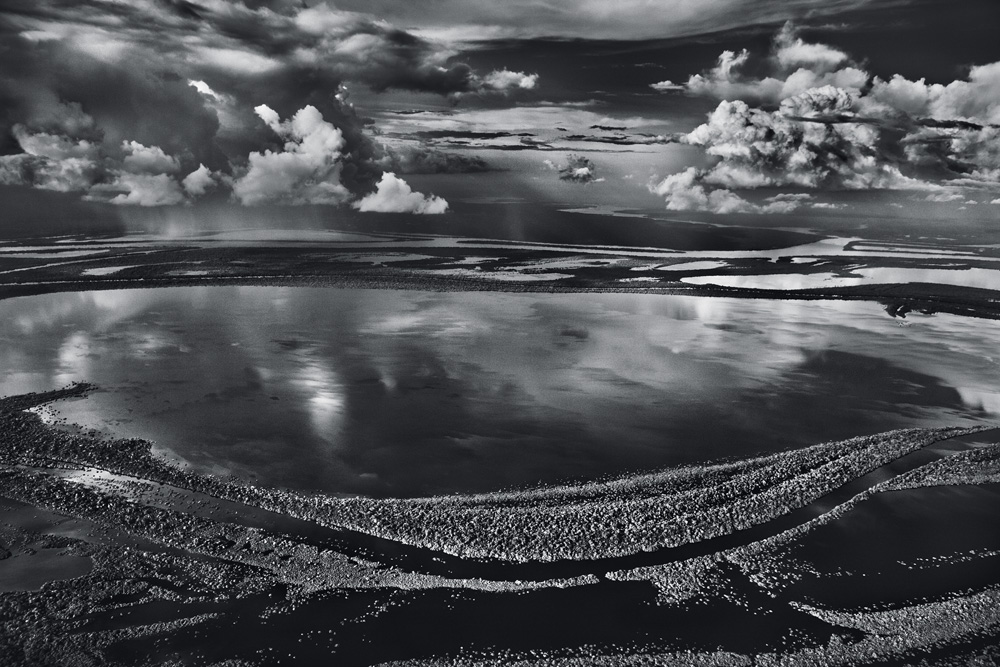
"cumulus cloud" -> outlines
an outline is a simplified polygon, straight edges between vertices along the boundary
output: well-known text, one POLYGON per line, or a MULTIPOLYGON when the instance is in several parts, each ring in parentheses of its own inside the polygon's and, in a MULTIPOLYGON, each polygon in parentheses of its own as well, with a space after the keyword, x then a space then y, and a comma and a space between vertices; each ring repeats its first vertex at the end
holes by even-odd
POLYGON ((114 151, 105 151, 99 143, 46 132, 34 132, 18 124, 12 131, 23 153, 0 156, 0 184, 26 186, 63 192, 79 192, 88 200, 109 202, 118 205, 160 206, 186 203, 190 198, 202 195, 207 187, 203 180, 205 176, 214 184, 211 177, 199 170, 190 174, 183 187, 176 177, 181 167, 179 160, 158 146, 148 146, 135 141, 125 141, 114 151))
POLYGON ((252 205, 267 203, 308 204, 339 204, 351 199, 351 194, 340 181, 342 149, 344 145, 343 132, 327 121, 315 107, 305 106, 290 119, 282 122, 277 112, 266 105, 258 105, 254 110, 270 129, 285 141, 282 151, 251 152, 246 173, 236 179, 233 185, 233 196, 243 204, 252 205))
POLYGON ((482 84, 486 89, 501 92, 506 92, 518 89, 529 90, 534 89, 538 81, 539 76, 536 74, 529 75, 522 72, 514 72, 504 69, 503 70, 493 71, 489 73, 482 78, 482 84))
POLYGON ((147 147, 135 141, 124 141, 122 146, 125 156, 121 164, 125 170, 134 174, 160 174, 177 172, 180 168, 180 164, 176 158, 169 156, 158 146, 147 147))
MULTIPOLYGON (((989 125, 1000 113, 1000 63, 971 68, 968 80, 933 86, 896 75, 887 81, 873 76, 841 49, 804 41, 789 24, 778 33, 763 68, 770 73, 760 78, 746 75, 752 55, 747 51, 723 51, 713 69, 690 77, 682 89, 689 94, 722 99, 705 123, 680 138, 680 142, 699 147, 717 160, 711 167, 669 177, 653 188, 678 210, 753 211, 755 207, 735 200, 732 190, 787 186, 814 189, 938 189, 941 180, 967 184, 983 184, 1000 181, 1000 128, 989 125)), ((782 212, 788 202, 772 201, 768 212, 782 212)), ((652 86, 662 90, 677 90, 673 83, 652 86)))
POLYGON ((449 204, 442 198, 431 195, 426 196, 418 192, 414 192, 408 184, 391 172, 385 172, 376 186, 376 191, 366 196, 354 204, 354 207, 363 212, 403 213, 424 214, 442 214, 446 212, 449 204))
POLYGON ((669 176, 649 186, 651 192, 665 198, 667 209, 675 211, 702 211, 721 214, 740 213, 753 213, 758 214, 773 213, 788 213, 796 209, 812 197, 807 194, 779 194, 766 199, 767 203, 760 205, 750 202, 728 189, 705 187, 704 182, 705 172, 694 167, 690 167, 683 171, 669 176))
POLYGON ((596 166, 590 159, 584 156, 576 155, 568 155, 566 163, 557 165, 550 160, 544 162, 549 168, 558 172, 560 180, 583 184, 601 182, 605 179, 597 177, 596 166))
POLYGON ((110 203, 118 205, 137 205, 147 207, 155 206, 174 205, 184 203, 186 198, 177 181, 167 174, 131 173, 120 173, 108 189, 122 189, 126 191, 111 198, 110 203))
POLYGON ((32 132, 22 125, 15 125, 12 133, 23 153, 0 156, 0 183, 8 185, 20 185, 62 192, 84 191, 100 177, 101 173, 99 146, 93 142, 45 132, 32 132))
POLYGON ((203 164, 199 164, 199 168, 186 176, 181 182, 185 192, 190 196, 195 197, 203 196, 218 184, 215 175, 203 164))
POLYGON ((503 69, 482 73, 457 60, 454 49, 399 29, 369 14, 339 10, 325 3, 208 1, 193 5, 177 2, 103 3, 98 10, 92 4, 40 0, 17 4, 17 12, 0 13, 0 49, 5 55, 0 82, 0 179, 2 183, 82 193, 92 199, 111 198, 123 203, 174 202, 179 191, 189 200, 224 184, 238 182, 237 202, 340 203, 370 193, 383 172, 384 151, 364 132, 364 123, 346 100, 344 81, 357 82, 376 91, 403 90, 433 93, 448 97, 479 95, 501 98, 537 88, 538 75, 503 69), (342 137, 336 150, 311 145, 310 140, 264 124, 253 108, 263 102, 283 119, 311 106, 342 137), (167 187, 167 174, 180 190, 167 187))
POLYGON ((742 188, 791 185, 809 188, 834 188, 861 189, 914 187, 917 183, 901 174, 898 168, 884 160, 880 151, 880 136, 878 128, 870 124, 857 122, 824 123, 822 117, 839 113, 849 99, 841 89, 826 87, 787 100, 778 111, 772 112, 751 108, 743 101, 721 102, 706 122, 682 138, 682 142, 704 148, 707 154, 720 158, 720 162, 704 174, 704 180, 714 185, 742 188), (810 115, 816 115, 821 119, 813 120, 810 115))
POLYGON ((983 124, 1000 123, 1000 62, 970 67, 967 80, 957 80, 947 84, 927 84, 925 78, 913 81, 897 74, 886 80, 874 75, 845 52, 827 45, 805 42, 792 24, 788 23, 776 34, 771 53, 764 59, 763 68, 769 73, 762 77, 749 76, 745 72, 752 56, 746 49, 740 52, 724 51, 713 68, 700 74, 692 75, 683 86, 662 82, 651 86, 660 90, 683 90, 691 94, 725 100, 738 99, 766 106, 776 106, 786 99, 813 89, 829 86, 841 89, 853 97, 857 110, 879 116, 889 113, 900 113, 915 117, 942 119, 964 119, 983 124))
POLYGON ((770 74, 761 78, 747 76, 744 71, 751 58, 750 52, 745 49, 738 53, 728 50, 721 53, 714 68, 702 73, 692 75, 683 87, 660 87, 660 83, 652 86, 659 90, 683 90, 691 94, 726 100, 738 99, 754 103, 776 105, 785 99, 801 94, 810 89, 832 86, 858 95, 867 85, 870 75, 844 52, 825 45, 807 43, 797 35, 795 28, 789 22, 776 36, 767 63, 770 74))
POLYGON ((967 80, 956 80, 946 85, 938 84, 927 84, 924 79, 912 81, 896 74, 888 82, 876 77, 867 96, 869 100, 906 113, 910 115, 940 119, 964 119, 983 124, 1000 124, 1000 62, 971 67, 967 80))

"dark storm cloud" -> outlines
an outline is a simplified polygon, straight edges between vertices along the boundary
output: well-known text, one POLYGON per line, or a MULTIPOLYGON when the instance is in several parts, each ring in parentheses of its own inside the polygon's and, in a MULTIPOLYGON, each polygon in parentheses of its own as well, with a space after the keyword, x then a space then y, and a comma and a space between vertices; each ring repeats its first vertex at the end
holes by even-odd
POLYGON ((502 69, 480 75, 447 49, 365 15, 291 2, 255 2, 137 0, 128 4, 101 0, 83 2, 10 0, 0 13, 0 148, 0 183, 81 192, 92 199, 147 206, 182 203, 213 189, 243 183, 265 164, 272 170, 282 165, 294 170, 281 175, 294 191, 273 201, 311 203, 300 185, 320 179, 327 185, 318 202, 333 202, 332 192, 343 187, 345 200, 371 191, 382 175, 383 150, 364 133, 364 123, 347 100, 343 82, 360 82, 375 90, 403 89, 451 96, 502 96, 535 87, 537 76, 502 69), (142 154, 158 151, 167 158, 158 172, 137 172, 132 168, 142 154), (320 151, 310 143, 327 124, 337 131, 320 151), (262 104, 287 121, 266 122, 257 109, 262 104), (297 128, 298 119, 308 119, 312 128, 297 128))
POLYGON ((619 134, 610 136, 604 135, 569 135, 564 138, 568 141, 577 141, 595 143, 602 143, 623 146, 650 145, 676 143, 679 141, 678 137, 671 135, 659 135, 641 134, 633 135, 619 134))
POLYGON ((489 132, 458 130, 431 130, 427 131, 419 131, 412 133, 412 137, 420 139, 439 139, 443 138, 456 139, 489 140, 500 138, 534 136, 532 133, 516 133, 503 131, 489 132))
POLYGON ((386 148, 386 156, 381 163, 386 171, 391 171, 401 174, 472 173, 488 172, 493 170, 486 161, 477 156, 470 156, 442 151, 426 146, 404 146, 386 148))

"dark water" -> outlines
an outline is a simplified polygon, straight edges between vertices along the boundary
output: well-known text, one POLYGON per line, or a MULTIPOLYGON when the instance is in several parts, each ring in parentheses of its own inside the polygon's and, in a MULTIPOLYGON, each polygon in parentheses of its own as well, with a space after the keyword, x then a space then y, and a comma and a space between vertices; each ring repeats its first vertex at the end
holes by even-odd
MULTIPOLYGON (((225 614, 222 619, 191 629, 182 629, 157 641, 145 639, 123 642, 111 649, 111 656, 127 662, 150 657, 163 659, 180 655, 196 655, 204 662, 234 657, 260 660, 265 664, 320 664, 331 659, 342 665, 368 665, 390 660, 405 660, 460 653, 491 655, 495 660, 504 650, 556 652, 587 645, 595 646, 595 653, 614 654, 623 650, 692 649, 752 652, 791 646, 823 646, 834 633, 849 636, 856 633, 833 628, 808 615, 774 602, 760 591, 737 594, 753 611, 732 600, 704 600, 679 607, 657 606, 653 587, 643 583, 630 582, 520 593, 490 593, 441 589, 425 591, 362 591, 322 593, 302 598, 284 614, 264 617, 260 612, 284 594, 280 588, 240 602, 238 610, 221 604, 210 610, 225 614)), ((88 629, 101 628, 103 619, 97 619, 88 629)), ((166 612, 150 608, 149 614, 166 612)))
POLYGON ((788 588, 787 595, 820 600, 824 605, 852 609, 870 605, 889 607, 945 598, 957 591, 977 591, 996 584, 1000 577, 1000 526, 996 519, 1000 506, 1000 485, 958 486, 915 489, 879 494, 835 522, 812 531, 790 550, 792 557, 808 559, 814 570, 788 588))
POLYGON ((46 295, 0 301, 0 394, 55 388, 77 379, 95 382, 103 391, 56 407, 67 419, 117 435, 152 438, 162 450, 204 471, 229 472, 265 483, 303 489, 402 496, 473 491, 603 475, 778 450, 893 428, 981 423, 1000 414, 995 345, 1000 324, 947 316, 920 317, 904 328, 871 303, 761 301, 642 295, 535 295, 436 293, 295 288, 207 287, 46 295))

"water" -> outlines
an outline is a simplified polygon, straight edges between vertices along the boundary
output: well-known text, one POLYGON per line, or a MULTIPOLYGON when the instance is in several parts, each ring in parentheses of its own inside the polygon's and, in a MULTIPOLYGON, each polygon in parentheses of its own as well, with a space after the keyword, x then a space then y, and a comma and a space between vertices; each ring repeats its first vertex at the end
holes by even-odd
POLYGON ((201 471, 236 474, 262 483, 306 490, 400 496, 476 491, 605 475, 780 450, 899 427, 969 425, 995 419, 1000 413, 996 322, 942 315, 914 318, 903 327, 874 304, 855 302, 793 302, 631 294, 478 294, 264 287, 190 287, 43 295, 0 301, 0 395, 53 388, 75 380, 95 382, 103 391, 56 406, 60 417, 114 435, 153 439, 159 451, 201 471))

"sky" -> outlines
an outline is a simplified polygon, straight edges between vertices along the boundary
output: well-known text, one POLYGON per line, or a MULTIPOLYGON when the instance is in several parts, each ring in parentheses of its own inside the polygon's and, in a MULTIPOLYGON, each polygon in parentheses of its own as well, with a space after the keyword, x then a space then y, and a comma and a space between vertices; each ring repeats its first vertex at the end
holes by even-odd
POLYGON ((730 220, 861 214, 1000 220, 1000 4, 987 0, 607 0, 298 0, 0 0, 0 200, 8 227, 41 225, 48 217, 93 220, 170 214, 195 221, 265 211, 276 220, 392 213, 419 216, 455 215, 464 206, 521 203, 615 211, 649 210, 730 220))

